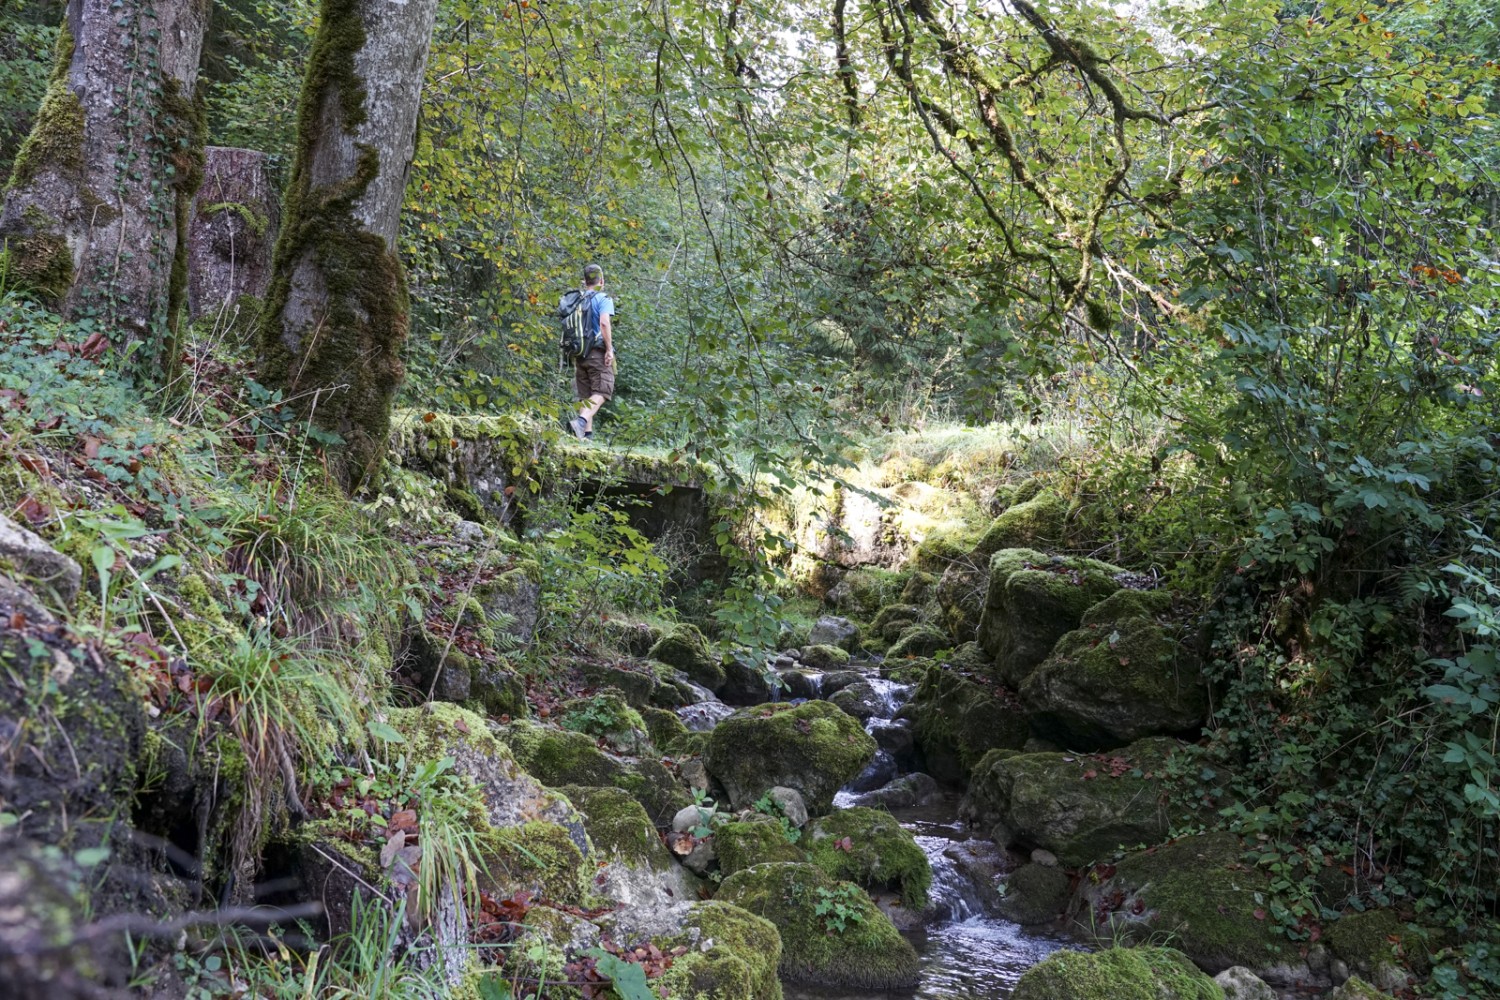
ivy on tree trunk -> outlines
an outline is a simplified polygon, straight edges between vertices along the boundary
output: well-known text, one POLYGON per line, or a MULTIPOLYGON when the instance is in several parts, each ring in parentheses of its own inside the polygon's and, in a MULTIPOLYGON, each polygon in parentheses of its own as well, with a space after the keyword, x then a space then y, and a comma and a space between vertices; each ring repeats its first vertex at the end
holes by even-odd
POLYGON ((261 380, 284 392, 318 429, 337 435, 343 443, 333 454, 334 472, 348 489, 355 489, 376 470, 384 453, 393 399, 403 374, 401 352, 408 333, 409 305, 405 276, 395 250, 399 213, 414 146, 420 95, 437 0, 323 0, 318 34, 311 54, 299 112, 298 143, 259 339, 261 380))
POLYGON ((10 280, 74 320, 92 320, 129 358, 130 372, 153 385, 169 384, 179 364, 178 320, 186 279, 184 236, 194 193, 202 178, 203 115, 196 84, 208 13, 206 0, 70 0, 59 38, 53 73, 32 130, 17 155, 0 214, 0 240, 8 250, 10 280))

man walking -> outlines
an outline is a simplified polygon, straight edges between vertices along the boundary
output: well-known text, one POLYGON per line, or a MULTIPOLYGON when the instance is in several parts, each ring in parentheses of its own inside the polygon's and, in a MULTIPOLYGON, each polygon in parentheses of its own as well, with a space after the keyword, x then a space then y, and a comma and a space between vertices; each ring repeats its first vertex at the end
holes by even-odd
POLYGON ((600 265, 590 263, 583 268, 584 291, 588 300, 585 306, 585 329, 589 338, 587 349, 575 359, 575 391, 580 403, 578 413, 567 425, 581 439, 592 438, 594 414, 613 396, 615 380, 615 355, 613 350, 611 317, 614 311, 614 302, 604 290, 604 275, 600 265))

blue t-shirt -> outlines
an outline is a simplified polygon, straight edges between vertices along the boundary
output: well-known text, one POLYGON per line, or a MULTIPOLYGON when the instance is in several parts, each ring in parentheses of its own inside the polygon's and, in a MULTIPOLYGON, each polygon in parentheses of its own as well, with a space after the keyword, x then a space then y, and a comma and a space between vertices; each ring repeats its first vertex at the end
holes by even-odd
POLYGON ((587 327, 592 345, 602 346, 601 329, 601 316, 612 316, 614 312, 614 304, 612 299, 606 292, 600 291, 593 294, 589 304, 589 310, 587 318, 587 327))

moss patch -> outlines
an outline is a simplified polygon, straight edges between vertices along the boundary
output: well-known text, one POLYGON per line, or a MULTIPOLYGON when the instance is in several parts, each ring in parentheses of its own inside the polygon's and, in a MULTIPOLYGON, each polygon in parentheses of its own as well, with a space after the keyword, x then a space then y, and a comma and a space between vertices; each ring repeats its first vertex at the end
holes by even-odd
POLYGON ((610 787, 588 787, 572 785, 558 789, 574 803, 583 815, 589 838, 603 861, 618 857, 631 864, 646 865, 656 870, 663 870, 674 863, 641 805, 622 789, 610 787))
POLYGON ((770 863, 743 870, 725 881, 716 898, 768 919, 776 926, 782 939, 781 976, 797 981, 844 988, 895 989, 916 984, 919 960, 914 949, 861 890, 849 883, 835 882, 814 864, 770 863), (840 896, 859 918, 851 918, 842 932, 832 930, 816 908, 832 894, 840 896))
POLYGON ((996 749, 1021 750, 1030 734, 1028 721, 1013 696, 989 682, 969 677, 945 665, 937 665, 927 669, 903 715, 914 719, 914 736, 927 761, 928 771, 941 781, 956 785, 966 783, 969 775, 987 752, 996 749))
POLYGON ((665 995, 676 1000, 781 1000, 783 993, 778 974, 782 952, 781 938, 774 924, 747 911, 720 901, 695 904, 689 922, 697 933, 691 937, 673 938, 661 943, 669 948, 682 944, 689 948, 656 983, 665 988, 665 995))
POLYGON ((1004 549, 1033 547, 1061 541, 1068 510, 1068 501, 1054 493, 1042 492, 1033 498, 1009 507, 993 521, 973 547, 974 554, 983 557, 1004 549))
POLYGON ((909 832, 887 813, 862 806, 838 811, 815 822, 810 828, 807 841, 808 859, 833 878, 851 881, 868 888, 884 888, 899 892, 903 906, 918 913, 926 908, 932 875, 927 857, 909 832))
POLYGON ((1178 1000, 1224 1000, 1223 990, 1179 952, 1168 948, 1144 947, 1140 948, 1110 948, 1093 954, 1060 950, 1026 972, 1015 987, 1012 1000, 1178 1000))
POLYGON ((703 633, 695 626, 685 624, 677 626, 654 644, 648 652, 648 657, 667 664, 686 673, 693 681, 716 692, 725 684, 726 676, 723 666, 713 654, 703 633))
POLYGON ((582 733, 553 729, 518 720, 499 731, 522 767, 544 784, 554 787, 573 785, 622 788, 640 803, 654 823, 666 823, 680 809, 691 804, 691 797, 673 779, 665 767, 655 760, 622 761, 599 751, 594 739, 582 733))
POLYGON ((714 832, 714 841, 722 875, 727 876, 761 863, 776 862, 800 862, 806 860, 801 848, 787 840, 780 824, 761 821, 735 821, 716 828, 714 832))
POLYGON ((594 866, 589 863, 569 832, 558 824, 542 821, 534 821, 517 826, 487 829, 481 840, 481 855, 490 879, 509 892, 526 889, 555 902, 578 905, 589 901, 594 866))
POLYGON ((1046 658, 1059 638, 1078 627, 1084 612, 1120 588, 1114 577, 1122 571, 1117 567, 1091 559, 1054 557, 1029 549, 1004 549, 992 555, 986 600, 978 631, 978 643, 995 659, 997 679, 1016 690, 1034 668, 1046 658))

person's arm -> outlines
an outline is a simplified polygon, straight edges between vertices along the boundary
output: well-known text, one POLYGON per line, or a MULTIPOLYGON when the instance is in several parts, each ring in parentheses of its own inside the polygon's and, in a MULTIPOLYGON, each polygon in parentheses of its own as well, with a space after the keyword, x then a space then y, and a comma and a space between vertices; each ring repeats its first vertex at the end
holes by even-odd
POLYGON ((612 345, 612 330, 611 315, 607 313, 600 316, 600 331, 605 350, 605 357, 606 363, 613 367, 614 363, 614 353, 612 345))

